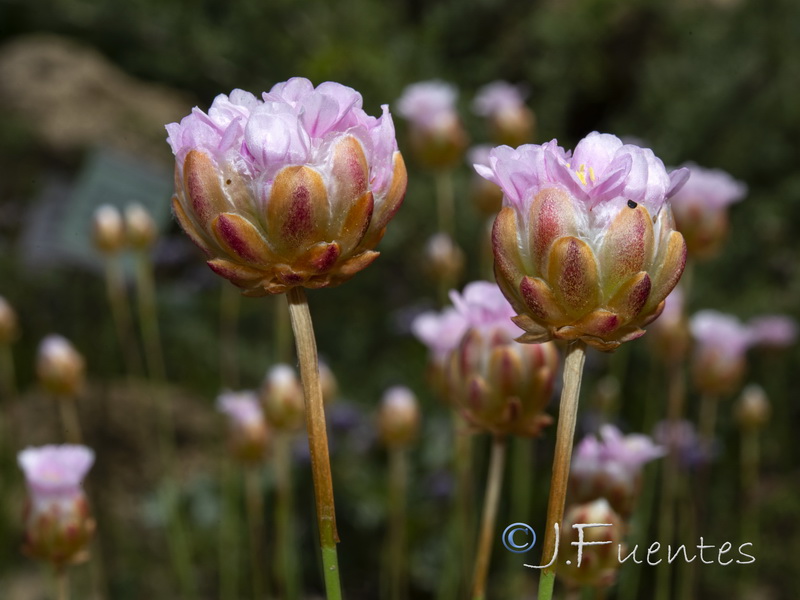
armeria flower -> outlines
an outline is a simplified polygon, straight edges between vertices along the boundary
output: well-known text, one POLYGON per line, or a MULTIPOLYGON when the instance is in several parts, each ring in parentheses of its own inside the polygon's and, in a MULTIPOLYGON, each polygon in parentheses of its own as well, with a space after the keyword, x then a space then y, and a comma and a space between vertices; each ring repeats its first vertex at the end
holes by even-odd
POLYGON ((270 439, 269 431, 257 393, 250 391, 225 392, 217 398, 217 409, 229 418, 229 443, 232 456, 238 461, 247 465, 257 465, 263 461, 270 439))
POLYGON ((747 193, 747 186, 722 170, 706 169, 690 163, 684 166, 692 173, 689 181, 671 200, 674 215, 677 228, 685 237, 689 254, 699 258, 706 258, 716 255, 726 235, 728 228, 728 217, 727 210, 729 205, 741 201, 747 193))
POLYGON ((756 384, 749 384, 743 390, 737 402, 735 409, 735 417, 741 429, 748 431, 758 431, 764 428, 769 421, 771 414, 771 406, 765 390, 760 386, 756 384))
POLYGON ((713 310, 704 310, 694 314, 690 320, 690 329, 695 342, 695 346, 691 365, 694 383, 701 392, 713 396, 725 395, 735 392, 740 385, 746 369, 746 352, 753 342, 751 330, 736 317, 713 310))
POLYGON ((363 112, 361 95, 353 89, 328 81, 315 88, 307 79, 295 78, 276 85, 259 99, 247 92, 235 89, 230 96, 217 96, 207 114, 197 108, 180 122, 167 125, 168 140, 176 157, 174 212, 183 229, 208 256, 211 269, 242 288, 247 296, 280 293, 297 286, 316 288, 340 284, 371 263, 379 254, 373 250, 403 200, 407 180, 405 166, 397 148, 392 118, 384 104, 382 117, 374 118, 363 112))
POLYGON ((107 254, 114 254, 122 250, 126 243, 125 226, 122 215, 116 206, 108 204, 98 206, 93 215, 92 226, 93 239, 95 247, 101 252, 107 254))
POLYGON ((38 378, 44 388, 48 391, 59 396, 74 396, 81 391, 85 383, 85 362, 82 356, 67 339, 59 335, 49 335, 43 339, 39 346, 36 367, 38 378))
POLYGON ((448 289, 459 280, 464 269, 465 257, 463 251, 449 234, 442 232, 438 232, 428 239, 424 249, 424 260, 423 267, 435 283, 444 282, 448 289))
POLYGON ((512 147, 531 142, 533 138, 535 123, 535 117, 533 113, 524 103, 527 94, 520 87, 504 81, 496 81, 483 86, 477 93, 472 106, 475 113, 488 119, 492 138, 498 144, 505 144, 512 147))
POLYGON ((520 341, 539 342, 555 338, 570 340, 579 339, 601 350, 611 350, 644 334, 642 327, 656 318, 683 271, 686 255, 685 242, 675 228, 666 200, 682 185, 687 175, 684 169, 668 175, 661 161, 648 149, 623 144, 616 136, 594 132, 581 141, 573 154, 558 146, 555 140, 542 145, 525 145, 515 150, 503 145, 492 152, 488 166, 474 165, 479 174, 503 188, 505 205, 494 223, 493 242, 497 280, 518 314, 515 322, 528 332, 520 341))
POLYGON ((416 438, 420 425, 420 412, 419 405, 416 395, 408 388, 404 386, 395 386, 386 390, 382 398, 378 416, 378 427, 381 439, 387 447, 402 448, 407 446, 416 438))
POLYGON ((613 425, 606 425, 601 428, 599 438, 591 435, 583 439, 577 447, 573 459, 569 482, 572 502, 581 503, 601 498, 606 498, 617 513, 628 517, 632 512, 639 494, 641 483, 641 475, 644 464, 662 456, 666 453, 665 449, 655 444, 650 437, 642 434, 632 434, 625 436, 613 425))
POLYGON ((303 389, 295 369, 287 364, 277 364, 270 368, 265 377, 260 392, 261 399, 268 422, 278 430, 289 432, 295 431, 301 428, 304 422, 305 412, 303 389))
POLYGON ((24 517, 25 525, 25 552, 34 557, 51 562, 58 568, 85 560, 88 556, 88 545, 94 533, 95 523, 91 516, 87 500, 81 486, 83 480, 94 462, 94 453, 90 448, 78 445, 49 446, 27 448, 18 454, 18 464, 24 472, 28 494, 24 517))
POLYGON ((791 346, 795 343, 798 335, 798 326, 795 320, 785 315, 773 314, 775 315, 764 315, 752 318, 748 322, 748 326, 750 333, 751 343, 756 346, 779 349, 791 346))
MULTIPOLYGON (((482 177, 476 173, 474 173, 470 183, 471 189, 471 194, 475 205, 481 213, 487 216, 495 216, 502 207, 503 191, 497 184, 482 177)), ((489 158, 492 148, 487 145, 479 145, 471 147, 467 158, 470 165, 480 164, 488 168, 489 162, 489 158)))
POLYGON ((467 144, 467 136, 455 107, 459 92, 453 85, 436 80, 417 83, 407 86, 397 102, 397 112, 409 122, 411 148, 418 161, 424 166, 436 169, 453 167, 459 160, 467 144))
POLYGON ((572 585, 606 587, 613 585, 620 567, 618 546, 622 545, 626 534, 626 526, 623 519, 605 499, 601 498, 590 502, 573 505, 568 508, 560 531, 559 556, 556 565, 557 573, 572 585), (588 524, 603 524, 604 526, 583 527, 581 536, 580 526, 588 524), (584 545, 580 545, 581 539, 584 545))
POLYGON ((553 344, 523 345, 513 341, 522 331, 511 321, 514 311, 495 283, 474 282, 465 287, 463 294, 450 292, 454 307, 467 324, 467 330, 458 346, 450 351, 445 361, 446 388, 453 403, 460 408, 467 421, 477 429, 500 435, 536 436, 553 420, 543 412, 550 399, 559 362, 558 353, 553 344))
POLYGON ((152 247, 156 239, 158 232, 157 226, 150 212, 142 204, 134 203, 127 206, 124 213, 126 233, 126 237, 128 242, 133 249, 139 251, 145 251, 152 247))

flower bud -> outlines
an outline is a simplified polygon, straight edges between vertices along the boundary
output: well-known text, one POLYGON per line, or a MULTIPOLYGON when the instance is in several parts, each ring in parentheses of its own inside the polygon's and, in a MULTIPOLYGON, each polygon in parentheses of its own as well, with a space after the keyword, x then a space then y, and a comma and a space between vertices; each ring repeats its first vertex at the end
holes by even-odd
POLYGON ((229 417, 229 444, 231 453, 234 459, 245 465, 257 465, 263 462, 270 440, 269 432, 263 411, 260 405, 258 395, 254 392, 245 391, 243 392, 226 392, 220 395, 217 400, 217 406, 218 410, 229 417))
POLYGON ((217 95, 207 115, 197 108, 179 123, 167 124, 168 140, 176 157, 174 213, 182 228, 207 255, 209 267, 251 296, 281 293, 298 286, 317 288, 338 285, 373 262, 379 254, 373 250, 404 198, 407 180, 403 159, 398 151, 391 116, 386 105, 380 118, 369 117, 362 109, 362 98, 355 90, 329 81, 315 88, 307 79, 295 78, 276 85, 261 99, 237 89, 229 96, 217 95))
POLYGON ((453 292, 451 298, 469 326, 459 345, 451 351, 446 361, 447 388, 454 402, 461 410, 467 421, 477 429, 499 435, 535 436, 553 420, 543 412, 550 399, 558 366, 558 353, 553 344, 524 345, 514 341, 514 337, 522 333, 511 321, 513 310, 495 284, 474 281, 465 288, 463 296, 453 292))
POLYGON ((640 492, 643 466, 648 462, 665 454, 665 448, 655 445, 648 436, 637 434, 625 436, 614 426, 606 425, 600 429, 600 437, 588 436, 577 446, 571 467, 569 482, 570 501, 574 503, 584 503, 604 497, 616 512, 626 519, 631 516, 640 492))
POLYGON ((684 309, 684 297, 681 289, 678 285, 666 298, 664 308, 660 316, 648 329, 650 333, 650 348, 667 363, 676 364, 684 359, 688 352, 691 345, 691 337, 687 318, 684 309))
POLYGON ((139 251, 144 251, 149 249, 155 241, 157 236, 157 227, 149 211, 142 205, 138 203, 134 203, 127 206, 125 210, 125 223, 127 240, 133 249, 139 251))
POLYGON ((28 555, 51 563, 57 568, 85 561, 88 557, 88 547, 95 530, 95 525, 81 483, 94 461, 94 453, 87 447, 76 445, 61 445, 26 449, 18 454, 18 462, 25 475, 28 497, 24 511, 25 539, 23 550, 28 555))
POLYGON ((697 312, 690 320, 690 329, 695 341, 695 346, 691 361, 691 369, 693 382, 698 391, 709 396, 724 396, 734 393, 740 386, 746 370, 746 353, 752 342, 750 331, 736 317, 711 310, 697 312))
POLYGON ((504 189, 504 205, 494 224, 493 241, 496 279, 519 316, 514 321, 528 333, 519 341, 538 342, 554 339, 579 340, 607 352, 644 334, 642 327, 655 320, 663 308, 665 299, 683 272, 686 255, 685 242, 676 230, 666 201, 685 180, 685 170, 668 175, 662 163, 650 150, 624 144, 614 136, 594 132, 579 142, 573 155, 558 146, 555 140, 543 145, 525 145, 515 150, 505 146, 492 150, 488 166, 475 164, 477 172, 504 189))
POLYGON ((439 81, 426 81, 407 86, 398 102, 398 113, 409 121, 409 141, 413 155, 422 166, 431 169, 451 169, 458 164, 468 143, 467 134, 455 109, 455 104, 458 94, 456 88, 449 84, 439 81))
POLYGON ((322 391, 323 402, 326 406, 330 404, 336 399, 338 392, 338 383, 333 372, 327 363, 323 360, 319 360, 319 378, 322 391))
POLYGON ((740 427, 744 430, 761 430, 766 426, 770 418, 771 412, 771 407, 765 391, 761 386, 754 384, 750 384, 743 389, 736 406, 735 415, 740 427))
POLYGON ((408 446, 417 436, 420 423, 420 411, 417 399, 413 392, 405 386, 396 386, 389 389, 384 393, 378 415, 378 428, 381 439, 387 447, 400 448, 408 446))
POLYGON ((105 204, 98 207, 95 211, 93 217, 93 240, 96 248, 101 252, 107 254, 113 254, 119 252, 126 245, 125 227, 121 213, 117 207, 109 204, 105 204))
POLYGON ((277 430, 290 432, 298 430, 303 426, 305 413, 303 388, 294 368, 285 364, 277 364, 269 370, 262 385, 261 392, 261 399, 268 422, 277 430))
POLYGON ((463 273, 465 258, 462 250, 448 234, 441 232, 432 236, 427 242, 424 255, 425 261, 424 267, 434 281, 452 283, 458 281, 463 273))
POLYGON ((535 124, 535 114, 524 103, 524 95, 521 89, 507 82, 501 81, 496 81, 485 86, 479 90, 473 103, 473 109, 475 113, 488 118, 491 137, 496 144, 516 147, 533 141, 535 124))
POLYGON ((60 335, 50 335, 43 339, 39 346, 36 367, 39 380, 43 387, 49 392, 59 396, 76 396, 82 389, 85 382, 85 362, 83 358, 69 341, 60 335))
POLYGON ((672 198, 671 202, 677 228, 684 235, 688 251, 691 256, 698 259, 706 259, 717 255, 727 234, 728 228, 728 208, 731 204, 741 201, 747 193, 747 186, 741 182, 737 181, 724 171, 705 169, 693 164, 686 164, 692 176, 685 186, 672 198))
POLYGON ((557 574, 572 584, 605 587, 612 585, 615 581, 620 564, 618 556, 618 546, 623 543, 625 528, 623 520, 611 507, 605 499, 599 499, 590 503, 571 506, 566 513, 560 533, 559 556, 556 565, 557 574), (603 524, 603 526, 596 526, 577 528, 574 525, 603 524), (601 543, 595 546, 586 544, 601 543))
POLYGON ((18 325, 16 312, 4 297, 0 296, 0 345, 6 345, 10 344, 16 339, 18 332, 18 325))

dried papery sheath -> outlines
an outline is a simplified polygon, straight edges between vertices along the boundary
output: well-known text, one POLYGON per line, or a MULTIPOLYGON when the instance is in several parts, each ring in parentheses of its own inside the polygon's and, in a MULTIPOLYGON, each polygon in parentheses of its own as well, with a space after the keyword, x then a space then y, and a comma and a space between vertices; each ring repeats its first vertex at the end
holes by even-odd
POLYGON ((167 124, 168 140, 176 157, 174 212, 183 229, 207 255, 210 268, 243 289, 243 294, 254 296, 284 292, 297 286, 316 288, 338 285, 374 261, 379 254, 373 250, 404 198, 407 178, 403 159, 397 149, 393 122, 386 105, 380 118, 365 114, 359 92, 329 81, 314 88, 307 79, 295 78, 276 85, 260 99, 239 89, 215 99, 207 114, 196 108, 179 123, 167 124))
POLYGON ((515 149, 503 145, 491 151, 488 165, 475 164, 477 172, 504 189, 504 206, 496 219, 493 231, 495 271, 499 284, 517 312, 516 323, 527 332, 519 341, 540 342, 552 339, 579 340, 606 352, 644 334, 643 327, 659 316, 665 299, 682 274, 687 254, 684 239, 676 230, 666 201, 686 180, 685 169, 668 174, 662 163, 651 150, 624 144, 613 135, 594 133, 583 139, 571 154, 558 146, 555 140, 542 145, 525 145, 515 149))

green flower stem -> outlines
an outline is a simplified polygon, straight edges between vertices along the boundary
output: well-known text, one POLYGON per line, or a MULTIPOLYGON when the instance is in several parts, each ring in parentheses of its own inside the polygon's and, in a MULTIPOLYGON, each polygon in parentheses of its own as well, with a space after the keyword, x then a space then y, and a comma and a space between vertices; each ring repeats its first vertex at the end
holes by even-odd
POLYGON ((262 539, 264 539, 263 506, 263 496, 261 486, 261 473, 257 467, 251 467, 244 472, 245 483, 246 505, 250 546, 252 592, 254 600, 261 600, 263 596, 262 565, 266 563, 263 551, 262 539))
POLYGON ((119 255, 109 255, 106 259, 106 289, 120 349, 128 376, 139 376, 142 372, 140 357, 135 345, 132 333, 132 319, 126 289, 124 273, 119 255))
MULTIPOLYGON (((531 438, 515 436, 511 442, 511 456, 510 460, 513 479, 510 482, 510 513, 512 522, 521 522, 528 523, 531 515, 532 493, 534 478, 534 471, 532 467, 534 463, 534 440, 531 438)), ((508 552, 506 570, 506 580, 511 598, 523 598, 526 576, 525 570, 519 568, 519 561, 512 559, 517 556, 508 552)))
POLYGON ((66 567, 60 567, 56 569, 55 574, 56 596, 57 600, 69 600, 70 596, 69 574, 66 567))
POLYGON ((296 559, 296 551, 293 525, 294 519, 293 507, 294 503, 293 497, 291 444, 292 436, 285 432, 279 432, 275 440, 273 458, 276 484, 275 519, 275 567, 274 572, 277 580, 279 592, 284 600, 295 600, 299 597, 296 559))
POLYGON ((238 289, 233 286, 227 281, 223 281, 221 289, 220 310, 220 370, 223 387, 230 389, 236 389, 238 385, 238 334, 237 330, 241 300, 241 295, 238 289))
MULTIPOLYGON (((760 443, 759 436, 760 432, 756 429, 747 428, 742 430, 742 436, 740 440, 741 498, 743 508, 741 522, 741 541, 752 543, 755 548, 759 548, 759 519, 757 497, 760 457, 760 443)), ((755 579, 755 571, 752 565, 741 570, 740 589, 741 597, 745 598, 753 596, 753 586, 755 579)))
POLYGON ((305 412, 316 504, 317 520, 319 530, 326 594, 327 600, 341 600, 342 596, 341 592, 336 544, 339 540, 336 526, 333 488, 321 385, 319 378, 319 368, 316 344, 312 323, 304 288, 296 287, 287 291, 291 321, 295 339, 305 400, 305 412))
POLYGON ((68 396, 59 396, 54 399, 58 406, 65 438, 68 444, 82 444, 83 437, 79 419, 77 413, 76 402, 76 398, 68 396))
POLYGON ((237 582, 238 576, 238 552, 239 544, 237 543, 239 526, 238 517, 239 487, 234 466, 229 458, 225 455, 220 471, 220 478, 223 500, 223 507, 220 521, 219 542, 218 549, 220 581, 220 600, 235 600, 239 598, 237 582))
MULTIPOLYGON (((585 358, 585 343, 579 339, 568 344, 564 365, 563 384, 557 430, 556 444, 552 472, 543 553, 543 563, 550 562, 555 549, 556 541, 554 524, 561 524, 563 518, 575 428, 577 419, 581 383, 585 358)), ((555 580, 555 561, 541 572, 539 585, 538 600, 552 600, 555 580)))
POLYGON ((506 457, 507 440, 505 436, 494 436, 492 444, 490 463, 487 480, 483 511, 477 553, 475 561, 472 595, 473 600, 484 600, 486 596, 486 588, 497 515, 506 457))
POLYGON ((279 363, 288 363, 292 362, 292 353, 293 351, 288 307, 286 303, 279 294, 274 297, 275 304, 274 321, 274 349, 275 355, 274 362, 279 363))
POLYGON ((406 569, 406 501, 408 474, 407 454, 405 448, 391 448, 389 452, 389 522, 387 563, 389 600, 404 600, 407 596, 405 575, 406 569))
POLYGON ((146 351, 145 358, 147 369, 151 378, 162 383, 166 377, 158 319, 155 287, 152 262, 147 252, 139 252, 136 258, 137 300, 137 309, 142 330, 142 335, 146 351))

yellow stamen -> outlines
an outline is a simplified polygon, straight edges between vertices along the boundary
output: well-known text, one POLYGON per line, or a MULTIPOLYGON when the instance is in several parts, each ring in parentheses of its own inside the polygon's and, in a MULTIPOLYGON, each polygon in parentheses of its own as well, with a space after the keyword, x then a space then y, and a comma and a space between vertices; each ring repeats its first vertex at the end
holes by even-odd
POLYGON ((583 185, 587 185, 585 174, 585 165, 582 164, 579 169, 576 173, 580 180, 583 185))
POLYGON ((594 171, 592 167, 589 167, 589 175, 592 182, 594 182, 596 179, 594 171))

